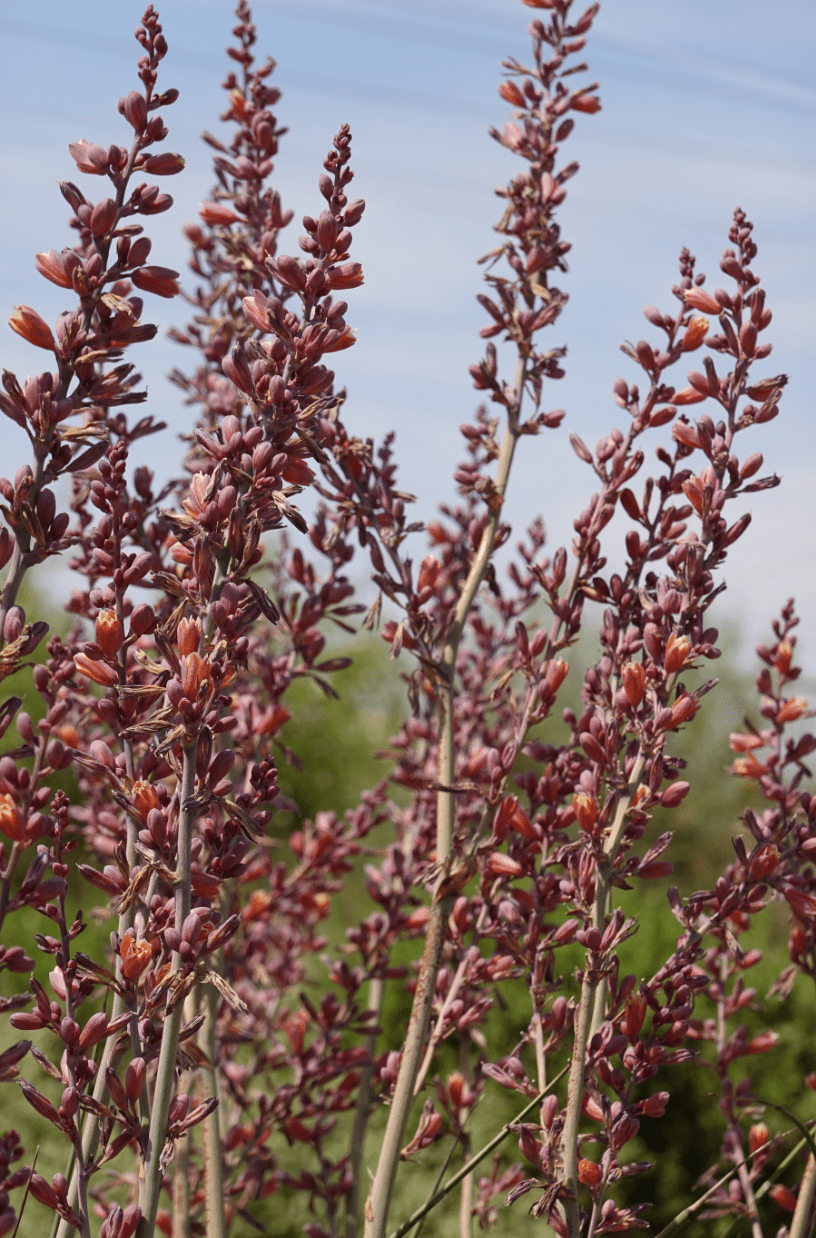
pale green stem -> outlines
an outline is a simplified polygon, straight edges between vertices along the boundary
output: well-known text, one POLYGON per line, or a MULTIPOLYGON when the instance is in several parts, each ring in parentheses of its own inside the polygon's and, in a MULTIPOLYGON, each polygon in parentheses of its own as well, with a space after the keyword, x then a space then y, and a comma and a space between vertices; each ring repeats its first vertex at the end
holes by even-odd
MULTIPOLYGON (((546 1088, 546 1058, 544 1048, 544 1037, 541 1010, 536 1008, 533 1015, 534 1045, 538 1086, 540 1091, 546 1088)), ((541 1115, 541 1125, 545 1125, 543 1109, 541 1115)))
MULTIPOLYGON (((207 1222, 207 1238, 225 1238, 227 1231, 225 1209, 223 1158, 220 1127, 220 1106, 216 1107, 201 1123, 201 1133, 204 1173, 205 1207, 207 1222)), ((219 996, 214 986, 208 985, 204 995, 205 1009, 205 1022, 199 1034, 199 1044, 206 1055, 209 1064, 203 1068, 206 1090, 211 1097, 219 1098, 218 1078, 215 1065, 217 1051, 216 1034, 216 1020, 219 996)), ((219 951, 216 971, 223 973, 223 951, 219 951)))
POLYGON ((812 1214, 814 1199, 816 1192, 816 1160, 811 1152, 808 1158, 806 1167, 797 1198, 796 1205, 789 1232, 789 1238, 811 1238, 814 1228, 812 1214))
POLYGON ((171 1238, 190 1238, 190 1194, 189 1171, 189 1147, 190 1133, 188 1132, 178 1143, 175 1152, 173 1170, 173 1199, 171 1229, 171 1238))
MULTIPOLYGON (((425 949, 420 967, 407 1034, 378 1164, 365 1210, 365 1238, 385 1238, 388 1216, 405 1128, 414 1097, 414 1085, 421 1063, 431 1016, 437 976, 441 962, 447 921, 455 896, 444 891, 449 878, 455 822, 455 797, 452 791, 441 790, 437 793, 436 814, 436 857, 442 871, 430 912, 425 949)), ((439 783, 443 786, 452 785, 455 775, 455 742, 454 687, 456 656, 468 615, 481 585, 493 550, 518 435, 518 420, 525 379, 525 360, 521 358, 517 367, 514 410, 510 412, 500 453, 495 482, 497 496, 462 590, 446 638, 439 669, 440 718, 437 766, 439 783)))
POLYGON ((429 1023, 437 974, 441 960, 446 922, 453 902, 452 897, 446 897, 432 904, 424 949, 398 1076, 376 1172, 365 1210, 365 1238, 384 1238, 385 1230, 407 1118, 413 1102, 413 1085, 420 1063, 429 1023))
MULTIPOLYGON (((162 1184, 161 1155, 166 1135, 168 1114, 174 1089, 176 1057, 183 1014, 183 1002, 178 1001, 165 1018, 153 1098, 151 1122, 140 1187, 140 1202, 142 1216, 137 1233, 139 1238, 153 1238, 162 1184)), ((177 873, 175 883, 175 928, 181 934, 184 922, 191 909, 191 844, 195 809, 191 804, 195 783, 195 771, 198 737, 183 746, 183 762, 180 788, 177 873)), ((181 971, 181 957, 175 952, 171 963, 175 972, 181 971)))
POLYGON ((459 1232, 460 1238, 471 1238, 472 1229, 471 1225, 473 1204, 473 1175, 471 1170, 462 1180, 461 1189, 459 1219, 459 1232))
MULTIPOLYGON (((592 1023, 600 1011, 599 1026, 602 1021, 606 998, 606 979, 596 980, 587 958, 583 978, 580 1002, 575 1024, 573 1051, 570 1071, 566 1117, 562 1139, 563 1181, 569 1187, 572 1197, 563 1202, 572 1238, 580 1238, 578 1198, 578 1134, 583 1100, 585 1060, 592 1023), (602 994, 600 1001, 595 1001, 598 993, 602 994)), ((598 864, 592 926, 603 934, 617 853, 625 829, 628 813, 645 765, 646 755, 641 751, 636 759, 626 791, 619 801, 614 820, 604 844, 604 860, 598 864)))

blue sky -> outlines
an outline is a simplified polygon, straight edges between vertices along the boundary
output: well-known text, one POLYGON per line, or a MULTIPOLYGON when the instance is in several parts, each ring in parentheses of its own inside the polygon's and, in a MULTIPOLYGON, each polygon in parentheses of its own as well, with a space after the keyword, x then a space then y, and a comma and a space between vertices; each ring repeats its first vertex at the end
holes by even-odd
MULTIPOLYGON (((816 436, 814 425, 816 298, 814 224, 816 202, 816 9, 806 0, 716 0, 607 0, 584 50, 605 106, 597 117, 582 117, 563 153, 582 163, 560 215, 565 238, 574 244, 564 288, 571 300, 548 344, 568 343, 567 378, 551 388, 547 406, 568 409, 562 429, 525 443, 508 511, 518 528, 541 511, 554 547, 571 538, 571 523, 593 489, 591 475, 568 448, 570 429, 592 444, 617 422, 611 383, 634 373, 617 347, 623 339, 655 338, 641 311, 647 301, 669 309, 678 251, 687 244, 714 286, 725 282, 717 268, 733 206, 740 205, 756 223, 757 261, 774 315, 768 371, 792 376, 778 420, 745 438, 744 453, 760 449, 784 485, 752 499, 753 525, 732 554, 721 612, 739 623, 746 641, 762 638, 779 606, 792 593, 802 601, 808 667, 816 668, 816 436)), ((476 404, 466 368, 480 356, 477 257, 492 247, 491 225, 499 212, 492 190, 516 170, 516 161, 487 137, 488 125, 503 123, 511 111, 496 94, 502 57, 527 54, 526 25, 535 12, 511 0, 266 0, 255 5, 260 51, 277 59, 278 119, 287 126, 274 180, 296 220, 281 248, 296 253, 299 217, 319 209, 316 181, 333 133, 347 120, 354 134, 355 193, 368 201, 352 254, 365 265, 366 284, 348 297, 359 344, 336 358, 338 380, 349 387, 346 421, 362 436, 397 430, 402 483, 417 494, 422 517, 454 493, 449 478, 461 454, 458 429, 476 404)), ((66 296, 34 272, 33 253, 70 240, 57 179, 79 179, 66 144, 82 137, 105 144, 126 138, 115 100, 135 86, 137 4, 85 1, 73 6, 37 0, 29 6, 4 7, 0 20, 5 56, 0 91, 6 182, 1 201, 0 305, 6 314, 23 301, 53 320, 66 296)), ((219 0, 171 0, 158 6, 171 48, 161 80, 182 90, 169 114, 170 146, 188 159, 184 173, 163 184, 176 198, 175 210, 151 222, 154 261, 183 269, 181 226, 193 217, 212 180, 201 128, 216 130, 232 6, 219 0)), ((150 444, 147 461, 161 477, 170 473, 186 414, 164 374, 185 361, 184 351, 165 341, 138 357, 150 386, 149 410, 169 422, 172 430, 150 444)), ((44 362, 7 328, 2 339, 2 363, 23 377, 44 362)), ((0 432, 7 473, 27 455, 20 432, 6 421, 0 432)), ((183 304, 149 300, 147 317, 166 326, 183 319, 183 304)))

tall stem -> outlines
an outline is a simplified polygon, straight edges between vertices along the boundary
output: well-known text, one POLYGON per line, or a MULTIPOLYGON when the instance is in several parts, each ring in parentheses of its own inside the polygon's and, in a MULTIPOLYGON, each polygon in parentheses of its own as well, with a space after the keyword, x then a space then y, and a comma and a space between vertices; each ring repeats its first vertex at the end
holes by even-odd
MULTIPOLYGON (((595 979, 595 970, 586 959, 580 1002, 576 1018, 568 1090, 567 1109, 562 1141, 563 1179, 572 1196, 564 1202, 571 1238, 580 1238, 578 1198, 578 1133, 583 1099, 586 1050, 594 1020, 602 1021, 606 997, 606 979, 595 979)), ((646 756, 641 749, 635 762, 626 791, 619 801, 614 820, 604 844, 604 859, 598 866, 592 924, 603 934, 607 914, 615 861, 625 827, 629 809, 644 769, 646 756)))
POLYGON ((789 1238, 809 1238, 813 1231, 813 1224, 811 1216, 816 1190, 816 1160, 811 1152, 808 1158, 804 1176, 800 1187, 795 1209, 789 1232, 789 1238))
MULTIPOLYGON (((447 920, 455 896, 448 892, 455 822, 455 797, 450 789, 437 792, 436 813, 436 858, 442 869, 430 913, 425 949, 421 963, 407 1034, 381 1152, 366 1209, 365 1238, 384 1238, 405 1126, 414 1097, 414 1086, 421 1063, 430 1021, 437 976, 441 962, 447 920)), ((517 365, 514 399, 510 407, 495 480, 497 499, 491 506, 489 517, 460 595, 446 638, 439 666, 440 700, 438 755, 438 780, 442 787, 449 787, 455 778, 455 668, 458 649, 470 610, 483 580, 493 550, 518 435, 518 424, 526 372, 526 359, 521 357, 517 365)))
MULTIPOLYGON (((153 1238, 162 1183, 161 1155, 167 1130, 167 1120, 174 1087, 175 1064, 183 1013, 183 1002, 177 1001, 165 1018, 162 1034, 161 1048, 154 1091, 151 1122, 140 1190, 141 1219, 137 1238, 153 1238)), ((198 737, 182 747, 183 758, 179 814, 177 876, 175 886, 175 928, 181 934, 184 922, 191 909, 191 853, 192 833, 195 811, 192 801, 195 783, 195 771, 198 737)), ((180 956, 174 952, 172 964, 174 970, 180 970, 182 963, 180 956)))
MULTIPOLYGON (((205 1209, 207 1221, 207 1238, 225 1238, 227 1230, 226 1224, 221 1137, 219 1107, 217 1106, 201 1123, 201 1133, 204 1173, 205 1209)), ((199 1037, 199 1045, 203 1049, 209 1064, 203 1070, 206 1089, 212 1097, 218 1098, 218 1078, 215 1066, 217 1048, 216 1039, 216 1019, 219 996, 217 990, 211 985, 207 985, 204 995, 206 1018, 199 1037)), ((216 969, 223 974, 223 950, 218 953, 216 969)))
POLYGON ((426 943, 422 959, 400 1067, 377 1168, 365 1211, 365 1238, 384 1238, 388 1215, 407 1118, 413 1101, 413 1085, 420 1063, 429 1024, 436 978, 441 960, 446 922, 454 900, 449 896, 433 903, 427 928, 426 943))

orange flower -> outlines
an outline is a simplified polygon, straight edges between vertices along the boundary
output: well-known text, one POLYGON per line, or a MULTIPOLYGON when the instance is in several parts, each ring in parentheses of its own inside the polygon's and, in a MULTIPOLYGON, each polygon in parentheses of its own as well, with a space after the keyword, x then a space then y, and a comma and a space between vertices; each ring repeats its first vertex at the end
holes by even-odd
POLYGON ((35 265, 38 272, 50 281, 63 288, 72 288, 72 283, 71 275, 67 269, 62 255, 59 254, 53 249, 36 254, 35 265))
POLYGON ((805 698, 799 697, 793 697, 784 702, 780 708, 777 717, 777 722, 786 722, 795 720, 802 716, 807 710, 808 704, 805 698))
POLYGON ((604 1120, 604 1112, 601 1106, 586 1093, 583 1098, 582 1111, 589 1119, 600 1121, 604 1120))
POLYGON ((102 609, 99 614, 96 621, 96 641, 108 657, 114 657, 121 647, 124 639, 124 628, 115 611, 108 609, 102 609))
POLYGON ((422 906, 415 909, 406 919, 405 926, 409 930, 425 928, 429 920, 430 914, 429 907, 422 906))
POLYGON ((276 733, 291 717, 289 710, 280 704, 268 708, 256 718, 253 729, 255 735, 270 735, 276 733))
POLYGON ((670 674, 679 670, 685 663, 691 646, 691 642, 688 637, 677 635, 673 631, 668 639, 664 656, 664 669, 670 674))
POLYGON ((732 750, 736 752, 746 752, 763 746, 764 742, 760 736, 756 735, 748 735, 740 733, 732 733, 729 737, 729 745, 732 750))
POLYGON ((136 981, 150 964, 152 953, 151 944, 145 939, 134 939, 132 930, 128 930, 122 940, 120 950, 124 977, 130 981, 136 981))
POLYGON ((592 834, 598 819, 599 808, 595 798, 583 792, 578 792, 573 799, 573 807, 580 827, 585 833, 592 834))
POLYGON ((572 98, 571 105, 573 109, 583 113, 593 114, 601 110, 602 105, 600 99, 596 96, 586 94, 582 94, 572 98))
POLYGON ((514 106, 519 107, 525 107, 525 102, 524 96, 519 88, 513 83, 509 81, 505 81, 498 87, 498 91, 501 97, 514 106))
POLYGON ((578 1177, 580 1182, 591 1189, 596 1188, 601 1180, 602 1174, 600 1166, 596 1162, 583 1158, 578 1165, 578 1177))
POLYGON ((364 277, 361 263, 350 261, 332 268, 326 272, 328 287, 334 290, 340 290, 354 288, 362 285, 364 277))
POLYGON ((329 914, 330 908, 330 896, 324 891, 306 891, 300 898, 301 905, 307 910, 315 911, 319 919, 323 919, 329 914))
POLYGON ((700 703, 698 699, 686 693, 681 696, 674 704, 671 711, 672 716, 670 726, 675 727, 691 719, 696 713, 700 707, 700 703))
POLYGON ((766 1124, 763 1122, 752 1125, 749 1130, 748 1141, 749 1139, 749 1148, 752 1153, 756 1153, 760 1149, 768 1143, 769 1135, 769 1131, 766 1124))
POLYGON ((680 419, 672 428, 672 437, 683 446, 693 449, 700 447, 700 439, 696 427, 680 419))
POLYGON ((709 329, 709 320, 702 316, 691 319, 682 339, 681 344, 684 351, 692 351, 699 347, 709 329))
POLYGON ((300 1007, 294 1014, 287 1019, 284 1025, 284 1029, 294 1054, 299 1055, 303 1049, 306 1029, 310 1021, 310 1016, 304 1008, 300 1007))
POLYGON ((174 541, 169 548, 170 557, 177 563, 188 566, 192 564, 193 560, 193 553, 184 544, 177 541, 174 541))
POLYGON ((200 685, 208 681, 210 676, 208 659, 200 657, 197 653, 191 653, 181 658, 181 681, 184 693, 191 702, 196 698, 200 685))
POLYGON ((56 344, 51 329, 38 313, 28 306, 20 305, 10 318, 9 323, 13 330, 28 342, 38 347, 51 351, 56 351, 56 344))
MULTIPOLYGON (((140 290, 150 292, 165 298, 172 298, 181 291, 178 282, 179 274, 173 270, 155 265, 146 265, 133 271, 130 276, 131 280, 140 290)), ((158 174, 158 168, 153 170, 158 174)))
POLYGON ((156 789, 151 783, 140 779, 133 784, 132 793, 132 798, 134 806, 145 822, 149 812, 160 807, 160 803, 156 789))
POLYGON ((457 1108, 461 1107, 463 1099, 465 1082, 464 1077, 460 1072, 454 1072, 447 1078, 447 1087, 448 1095, 453 1106, 457 1108))
POLYGON ((182 505, 187 513, 195 519, 200 518, 206 510, 208 503, 206 496, 210 480, 205 474, 195 473, 191 479, 189 487, 189 495, 182 505))
POLYGON ((441 566, 440 562, 436 557, 428 555, 424 558, 420 567, 417 583, 417 591, 420 592, 426 588, 431 588, 434 584, 441 566))
POLYGON ((759 778, 767 772, 767 767, 759 762, 750 751, 746 756, 738 758, 734 763, 732 767, 733 772, 738 776, 747 777, 759 778))
POLYGON ((541 685, 546 687, 554 694, 564 681, 569 671, 569 665, 564 659, 554 659, 548 661, 545 665, 545 674, 541 685))
POLYGON ((261 890, 254 890, 243 913, 243 919, 245 923, 260 919, 264 916, 269 909, 272 903, 272 896, 270 892, 261 890))
POLYGON ((637 1039, 643 1026, 647 1009, 647 1000, 644 994, 632 994, 627 998, 623 1024, 623 1031, 633 1040, 637 1039))
POLYGON ((515 831, 528 840, 533 840, 536 836, 532 824, 525 812, 517 802, 509 818, 509 824, 515 831))
POLYGON ((797 1201, 796 1196, 788 1187, 781 1183, 776 1183, 770 1189, 769 1194, 776 1204, 787 1212, 792 1214, 795 1210, 797 1201))
POLYGON ((645 684, 645 672, 642 664, 634 661, 628 661, 621 667, 621 678, 628 701, 634 708, 640 703, 643 697, 645 684))
POLYGON ((238 118, 243 120, 246 116, 246 100, 244 94, 236 88, 231 91, 230 97, 233 110, 238 118))
POLYGON ((14 842, 23 842, 25 835, 25 823, 12 797, 3 793, 0 797, 0 832, 14 842))
POLYGON ((289 458, 287 463, 281 471, 281 476, 287 481, 294 485, 308 486, 315 477, 314 472, 304 460, 298 457, 294 456, 289 458))

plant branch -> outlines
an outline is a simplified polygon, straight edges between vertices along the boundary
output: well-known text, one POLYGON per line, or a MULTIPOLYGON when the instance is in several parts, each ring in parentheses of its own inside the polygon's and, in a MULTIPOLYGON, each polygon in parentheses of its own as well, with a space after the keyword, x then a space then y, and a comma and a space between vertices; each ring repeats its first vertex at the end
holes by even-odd
MULTIPOLYGON (((414 1098, 414 1087, 424 1051, 444 942, 446 923, 456 895, 447 892, 452 883, 451 865, 455 818, 454 791, 441 788, 437 793, 436 858, 442 868, 430 912, 425 950, 422 959, 404 1049, 377 1168, 366 1208, 366 1238, 384 1238, 405 1126, 414 1098)), ((517 367, 513 408, 509 410, 495 483, 498 499, 493 505, 449 627, 439 668, 440 702, 438 780, 442 788, 449 788, 455 778, 455 737, 454 688, 456 657, 467 618, 485 574, 494 546, 518 434, 518 421, 525 381, 526 363, 522 356, 517 367)))

